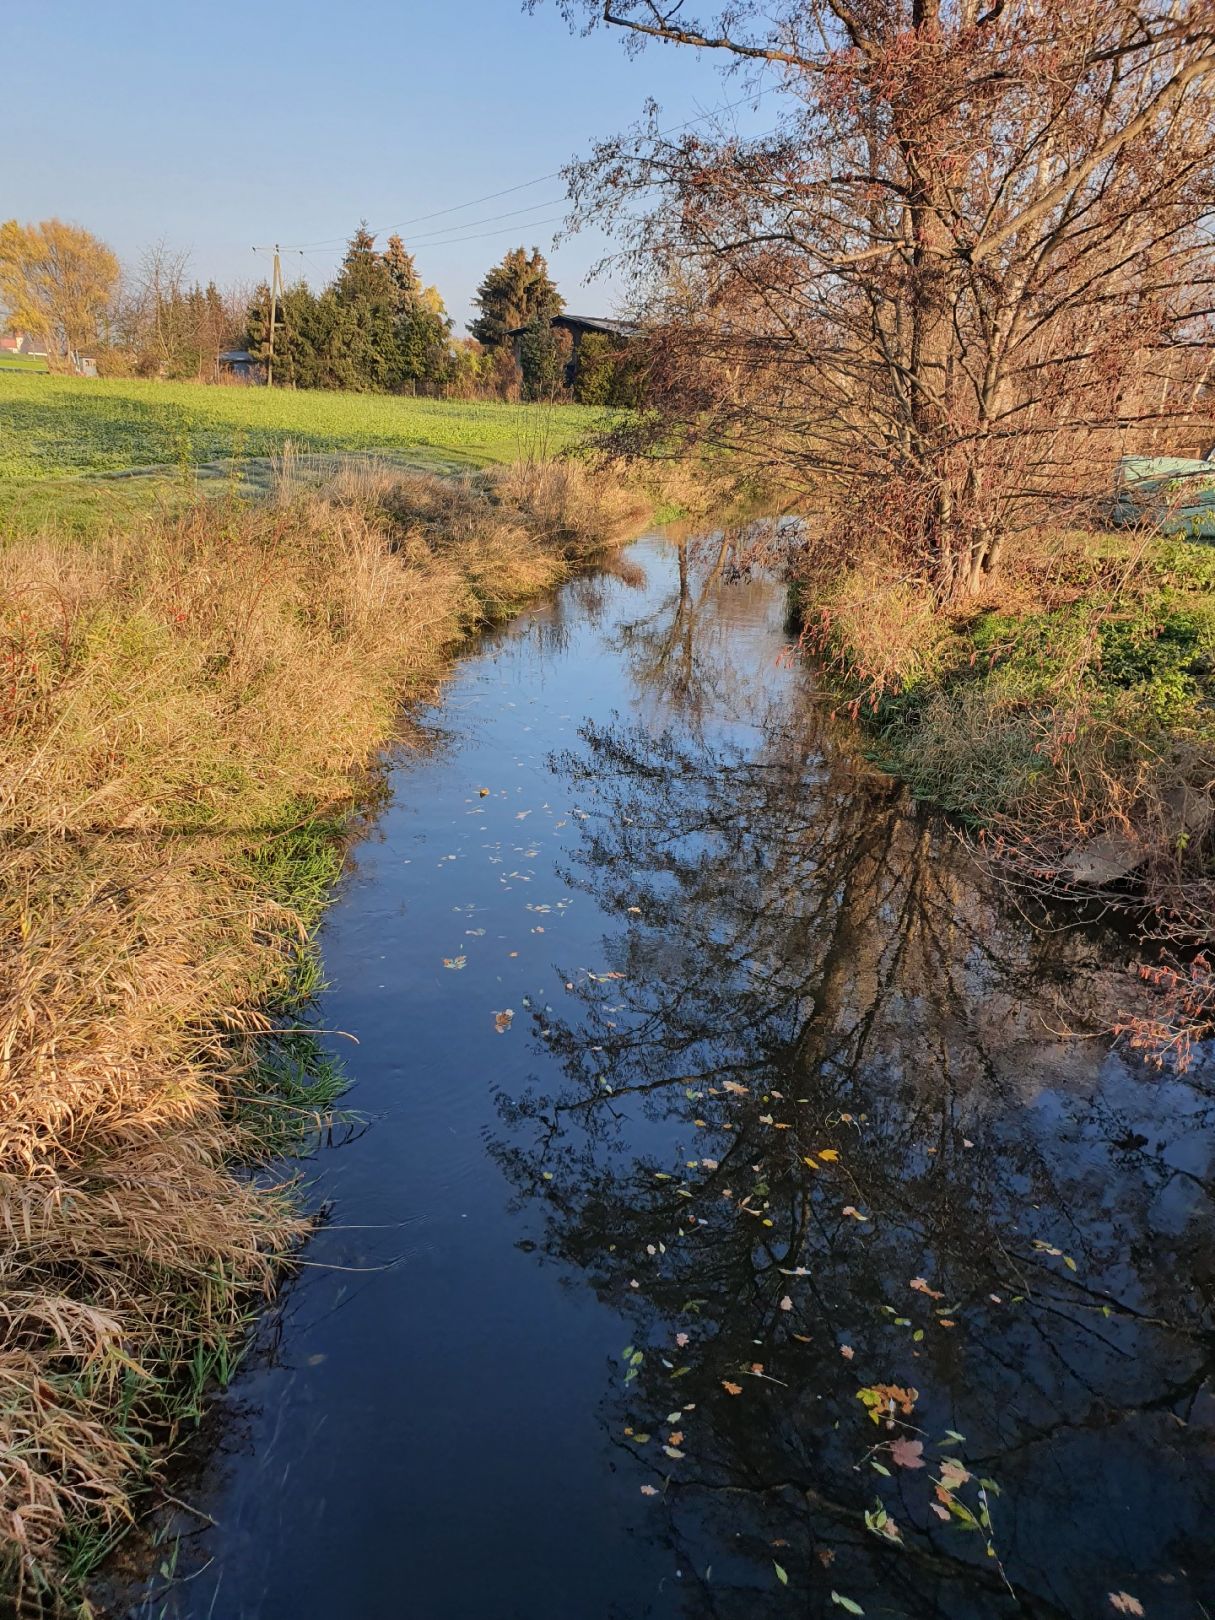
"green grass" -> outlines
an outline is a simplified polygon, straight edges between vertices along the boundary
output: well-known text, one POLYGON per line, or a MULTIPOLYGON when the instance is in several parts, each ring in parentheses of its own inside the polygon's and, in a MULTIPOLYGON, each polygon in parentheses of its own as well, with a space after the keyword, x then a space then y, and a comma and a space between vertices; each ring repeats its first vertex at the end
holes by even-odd
POLYGON ((16 373, 0 370, 0 483, 118 472, 134 468, 197 465, 226 459, 278 455, 288 443, 301 454, 387 451, 436 468, 477 467, 554 454, 580 439, 604 418, 597 408, 574 406, 542 407, 486 402, 450 402, 394 396, 123 380, 91 380, 16 373))
MULTIPOLYGON (((1032 815, 1037 805, 1057 801, 1064 785, 1085 811, 1099 812, 1096 795, 1107 791, 1106 775, 1141 784, 1127 795, 1137 803, 1151 793, 1154 775, 1171 788, 1166 762, 1186 754, 1204 784, 1215 749, 1215 547, 1173 538, 1155 541, 1131 572, 1128 541, 1114 535, 1075 538, 1058 553, 1066 563, 1046 595, 956 615, 922 618, 906 640, 894 677, 875 662, 872 622, 887 626, 894 608, 883 617, 863 594, 853 590, 828 646, 880 764, 907 783, 915 795, 982 825, 995 817, 1032 815), (876 683, 866 674, 876 666, 883 679, 876 683)), ((882 645, 896 644, 895 633, 886 627, 882 645)))
POLYGON ((0 371, 7 370, 15 372, 35 373, 47 371, 46 360, 41 357, 3 353, 0 357, 0 371))

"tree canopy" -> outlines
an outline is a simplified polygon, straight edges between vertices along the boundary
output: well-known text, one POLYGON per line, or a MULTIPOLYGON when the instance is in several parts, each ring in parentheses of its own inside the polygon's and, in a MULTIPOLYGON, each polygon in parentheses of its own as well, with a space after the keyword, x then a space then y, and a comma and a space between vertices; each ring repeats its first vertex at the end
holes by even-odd
POLYGON ((120 280, 119 262, 105 242, 83 228, 53 218, 37 224, 20 225, 14 218, 0 225, 0 301, 7 311, 10 324, 43 340, 52 366, 70 365, 71 358, 103 337, 113 311, 120 280))
MULTIPOLYGON (((423 288, 412 259, 399 236, 390 237, 384 252, 377 251, 375 238, 363 222, 351 237, 339 273, 331 285, 316 294, 302 281, 287 289, 277 309, 275 338, 276 370, 291 386, 369 391, 399 391, 443 383, 456 370, 450 342, 451 324, 436 288, 423 288)), ((249 310, 248 342, 251 350, 263 359, 269 352, 270 290, 263 285, 249 310)))
POLYGON ((539 314, 545 321, 562 311, 565 303, 550 276, 546 259, 535 247, 530 254, 521 246, 509 252, 485 275, 473 300, 482 313, 469 326, 470 333, 485 347, 492 350, 508 346, 508 332, 529 325, 539 314))
POLYGON ((727 125, 665 133, 655 113, 569 170, 577 212, 622 236, 653 327, 648 379, 656 433, 679 429, 743 452, 792 487, 830 496, 828 535, 843 546, 882 541, 896 567, 926 574, 942 596, 968 595, 997 564, 1007 535, 1060 518, 1108 487, 1117 454, 1200 399, 1212 341, 1215 277, 1207 223, 1215 186, 1215 12, 1207 0, 743 0, 697 12, 644 0, 558 0, 572 23, 619 28, 634 47, 652 40, 713 53, 765 102, 766 134, 746 140, 727 125))

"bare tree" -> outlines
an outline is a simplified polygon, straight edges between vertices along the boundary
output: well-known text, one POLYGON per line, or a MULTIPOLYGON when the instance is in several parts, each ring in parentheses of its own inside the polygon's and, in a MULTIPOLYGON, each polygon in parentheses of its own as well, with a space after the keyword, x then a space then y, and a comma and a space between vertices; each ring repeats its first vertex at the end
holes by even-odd
POLYGON ((660 435, 673 428, 741 451, 794 487, 831 496, 834 538, 852 546, 879 537, 944 598, 969 595, 998 565, 1005 538, 1108 479, 1112 456, 1180 408, 1202 413, 1215 307, 1210 216, 1215 187, 1215 5, 1206 0, 743 0, 700 18, 657 0, 558 0, 567 17, 622 29, 635 45, 651 40, 719 54, 755 94, 775 92, 774 129, 756 140, 689 130, 664 137, 654 108, 639 129, 602 143, 569 173, 576 221, 595 219, 620 233, 651 322, 650 386, 660 435))

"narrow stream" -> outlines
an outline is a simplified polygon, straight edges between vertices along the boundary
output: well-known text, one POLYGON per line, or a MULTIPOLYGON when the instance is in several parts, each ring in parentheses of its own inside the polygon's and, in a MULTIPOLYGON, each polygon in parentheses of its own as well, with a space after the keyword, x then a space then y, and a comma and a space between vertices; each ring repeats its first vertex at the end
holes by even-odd
POLYGON ((1090 1033, 1135 994, 1128 943, 1112 932, 1036 925, 1001 894, 936 819, 919 814, 840 742, 807 668, 785 655, 783 590, 653 536, 628 550, 617 573, 580 580, 479 647, 449 681, 424 743, 393 769, 393 801, 362 845, 326 926, 323 1020, 355 1083, 348 1100, 368 1127, 306 1167, 333 1213, 222 1408, 217 1452, 184 1494, 215 1523, 182 1513, 177 1578, 154 1576, 124 1614, 148 1620, 624 1620, 650 1616, 1200 1616, 1215 1611, 1215 1224, 1212 1219, 1215 1064, 1164 1076, 1117 1055, 1090 1033))

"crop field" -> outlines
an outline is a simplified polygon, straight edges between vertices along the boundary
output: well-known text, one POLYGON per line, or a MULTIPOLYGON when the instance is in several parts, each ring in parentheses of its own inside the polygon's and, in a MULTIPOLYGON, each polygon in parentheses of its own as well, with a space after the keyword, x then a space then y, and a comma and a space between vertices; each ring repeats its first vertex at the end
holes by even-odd
POLYGON ((51 377, 16 368, 0 368, 0 484, 165 466, 186 467, 226 460, 278 456, 287 445, 300 454, 382 451, 434 469, 483 466, 552 455, 574 443, 603 421, 603 413, 594 407, 516 405, 493 402, 450 402, 394 396, 194 384, 51 377))

